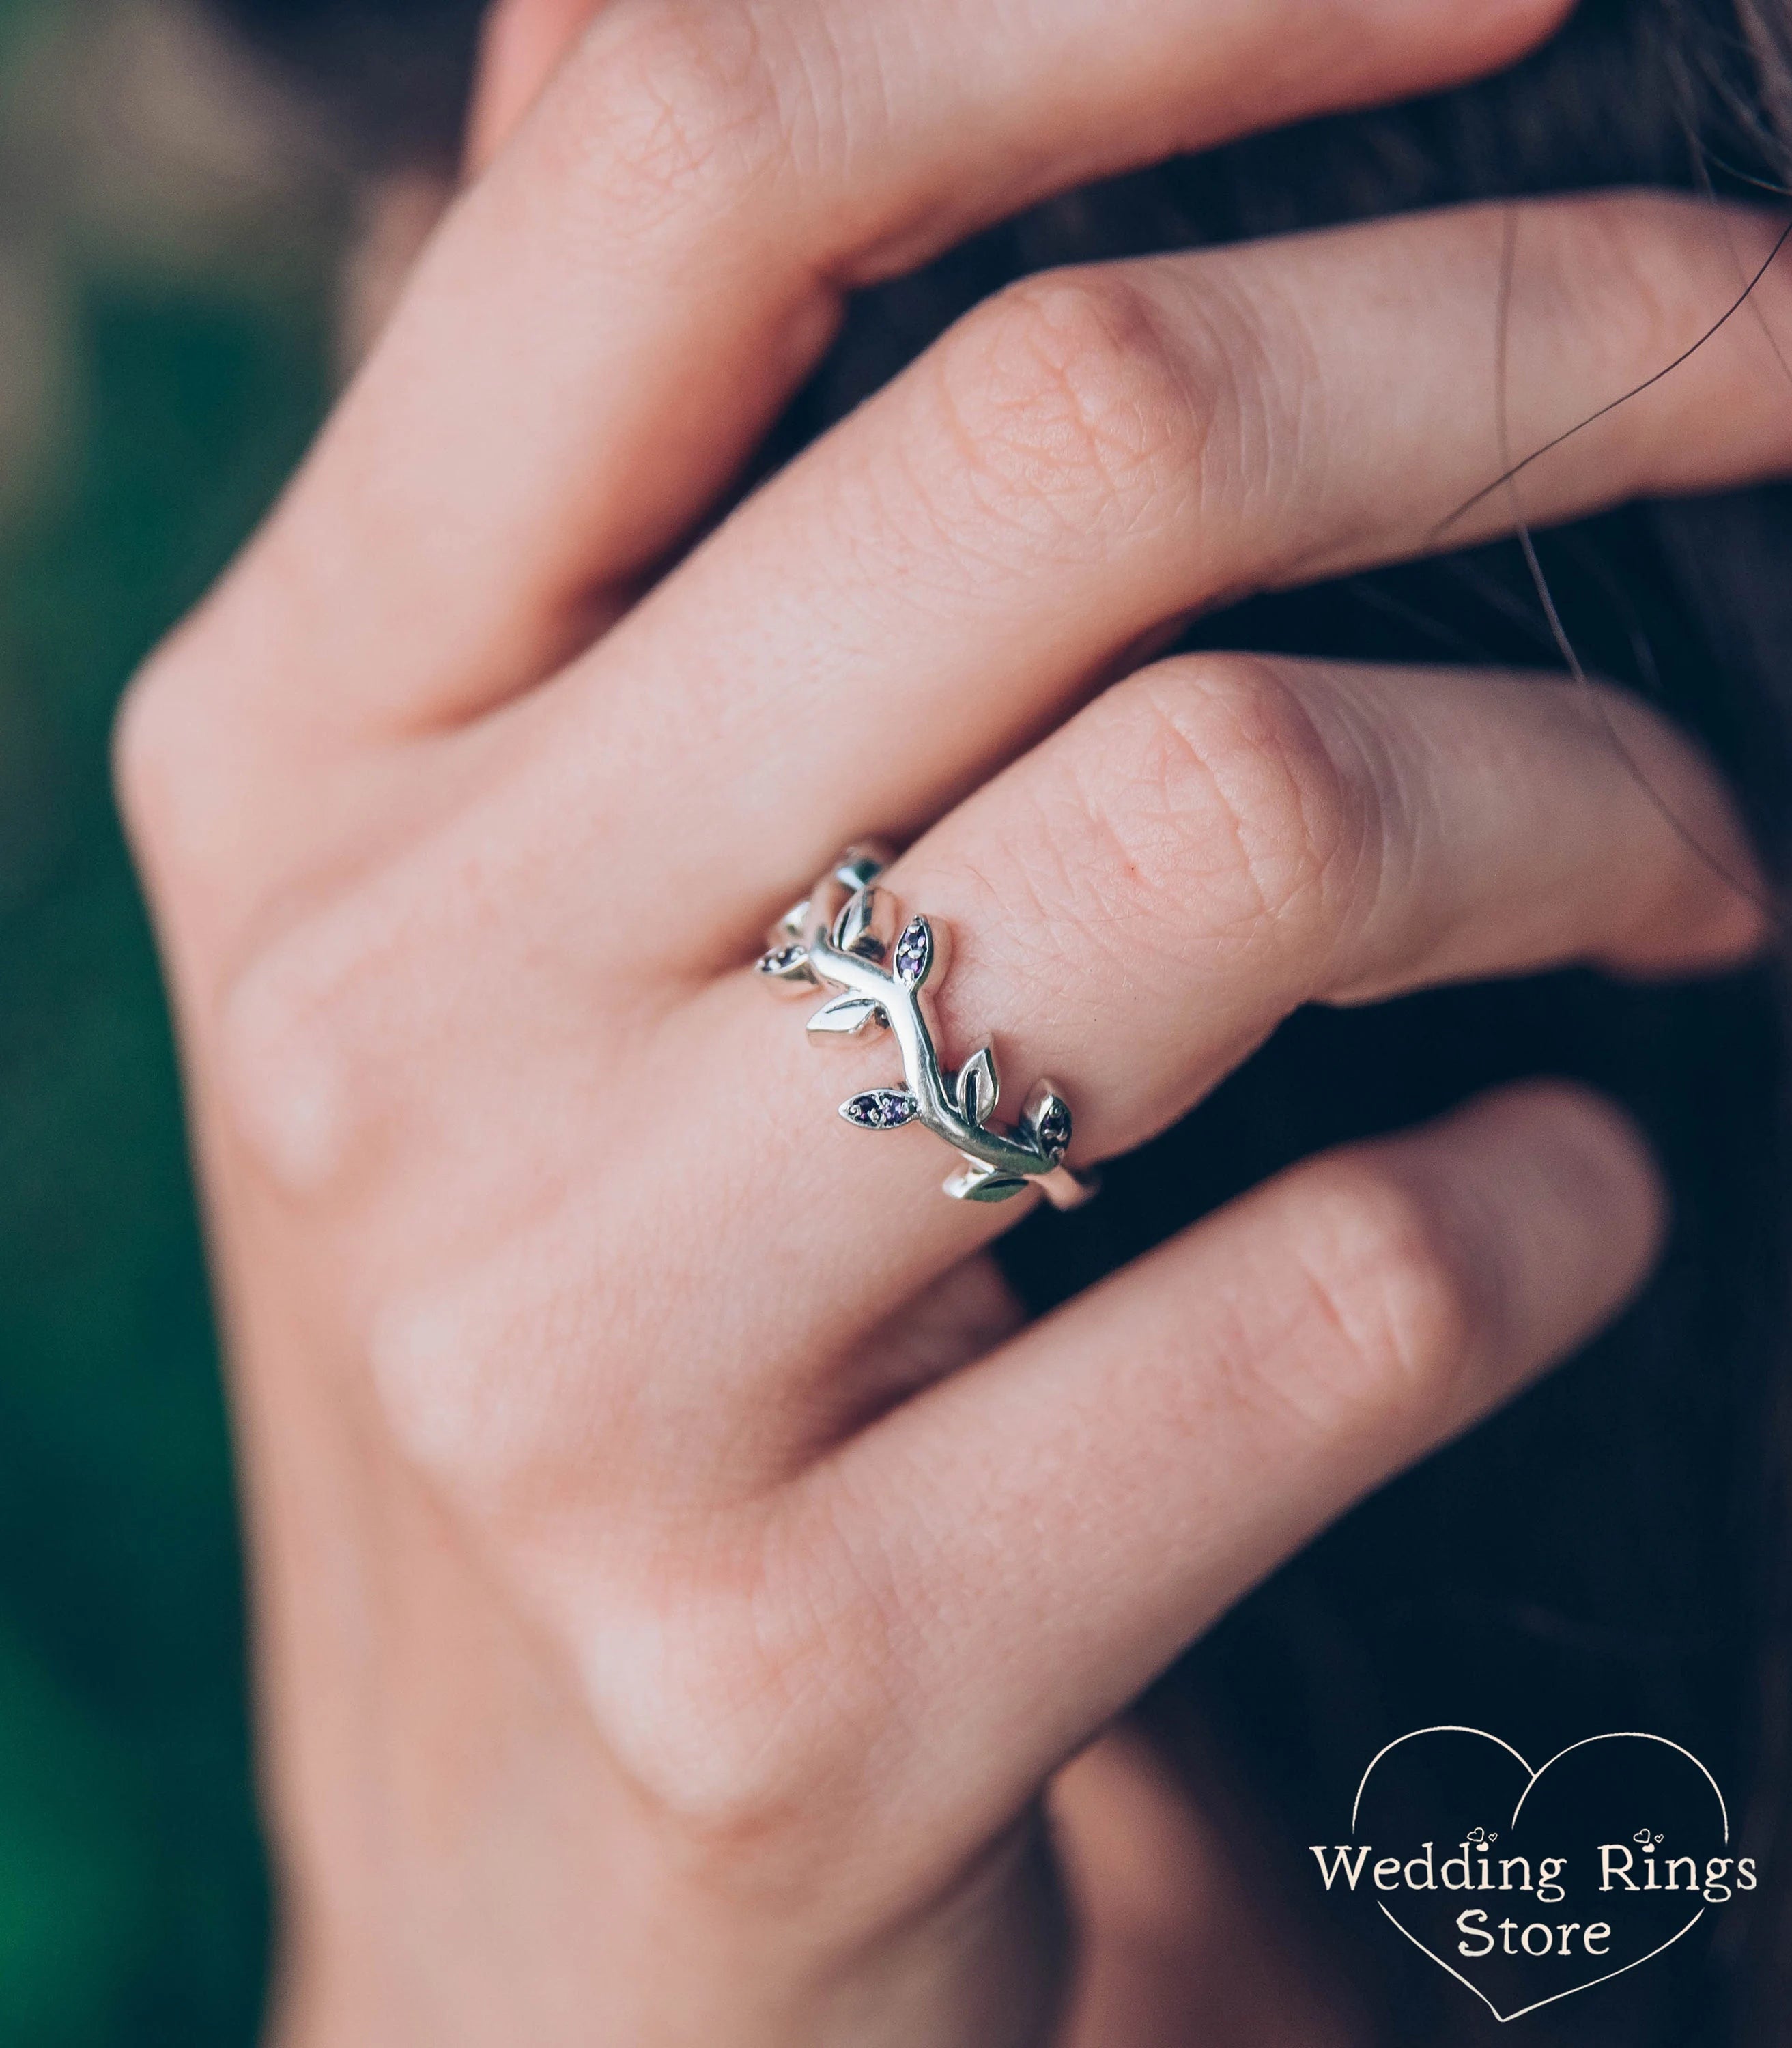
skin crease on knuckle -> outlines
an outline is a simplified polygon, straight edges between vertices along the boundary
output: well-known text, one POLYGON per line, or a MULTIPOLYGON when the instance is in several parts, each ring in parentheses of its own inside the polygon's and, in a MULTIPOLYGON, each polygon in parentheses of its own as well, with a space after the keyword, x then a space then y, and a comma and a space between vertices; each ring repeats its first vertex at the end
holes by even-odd
POLYGON ((1470 1112, 1479 1144, 1492 1138, 1499 1170, 1488 1176, 1403 1138, 1369 1145, 1300 1169, 1295 1260, 1317 1340, 1274 1348, 1274 1379, 1258 1370, 1279 1400, 1305 1418, 1317 1445, 1373 1444, 1370 1468, 1378 1473, 1453 1436, 1499 1399, 1510 1376, 1569 1341, 1587 1325, 1588 1306, 1556 1291, 1589 1248, 1585 1218, 1600 1216, 1608 1313, 1617 1307, 1647 1270, 1665 1230, 1659 1181, 1633 1136, 1604 1104, 1581 1090, 1548 1085, 1470 1112))
MULTIPOLYGON (((1538 386, 1535 349, 1565 330, 1574 333, 1577 353, 1592 371, 1583 388, 1618 397, 1681 357, 1743 291, 1784 222, 1768 209, 1730 204, 1718 211, 1694 196, 1628 191, 1543 201, 1535 230, 1522 215, 1513 281, 1513 332, 1541 338, 1514 353, 1509 374, 1513 390, 1538 386), (1540 241, 1550 255, 1542 263, 1531 253, 1540 241)), ((1783 261, 1755 284, 1746 316, 1729 319, 1666 381, 1589 425, 1543 461, 1594 479, 1602 502, 1697 485, 1719 450, 1782 463, 1792 456, 1792 409, 1736 403, 1740 394, 1783 387, 1786 373, 1776 336, 1784 332, 1790 287, 1783 261), (1704 380, 1712 394, 1693 434, 1668 399, 1704 380)), ((1519 429, 1519 452, 1579 427, 1591 405, 1567 413, 1558 398, 1519 429)))
MULTIPOLYGON (((449 1152, 484 1145, 487 1164, 499 1167, 510 1150, 553 1144, 564 1127, 541 1114, 536 1101, 549 1074, 560 1074, 584 1102, 596 1090, 610 1102, 615 1142, 623 1142, 640 1122, 619 1080, 671 1003, 659 975, 620 955, 613 933, 550 885, 564 871, 564 843, 558 832, 539 832, 536 791, 507 773, 504 758, 473 749, 440 778, 417 774, 395 831, 353 802, 337 806, 344 843, 313 848, 313 871, 280 893, 232 937, 227 973, 214 977, 202 1017, 223 1113, 259 1173, 296 1204, 328 1200, 339 1180, 366 1179, 369 1154, 389 1161, 398 1138, 449 1152), (436 1076, 458 1068, 482 1075, 482 1088, 443 1099, 432 1093, 436 1076), (482 1108, 508 1098, 501 1121, 477 1127, 482 1108)), ((622 850, 601 818, 588 828, 583 856, 599 871, 622 850)))
MULTIPOLYGON (((757 1503, 656 1527, 650 1515, 606 1536, 572 1606, 560 1612, 551 1592, 532 1596, 562 1643, 609 1765, 623 1778, 658 1840, 655 1854, 688 1883, 761 1911, 799 1916, 817 1938, 832 1927, 842 1940, 910 1912, 939 1882, 942 1860, 937 1827, 912 1825, 906 1813, 906 1767, 927 1741, 922 1705, 904 1680, 913 1619, 879 1579, 865 1530, 884 1509, 820 1484, 789 1488, 757 1503), (840 1521, 849 1506, 855 1519, 851 1542, 840 1521)), ((968 1836, 961 1852, 974 1857, 979 1843, 968 1836)))
POLYGON ((1084 559, 1092 541, 1123 537, 1142 522, 1166 525, 1193 511, 1204 452, 1227 392, 1225 378, 1203 382, 1190 373, 1187 339, 1168 329, 1150 297, 1119 271, 1057 272, 1012 286, 970 316, 941 349, 930 380, 937 430, 928 445, 935 494, 933 521, 952 541, 979 535, 986 548, 991 528, 1024 539, 1030 559, 1048 562, 1059 549, 1084 559), (939 451, 950 451, 950 466, 939 474, 939 451))
POLYGON ((1109 859, 1135 880, 1149 900, 1167 906, 1187 891, 1191 872, 1201 875, 1220 925, 1250 933, 1249 944, 1263 945, 1270 932, 1285 933, 1297 952, 1328 920, 1340 875, 1354 882, 1368 836, 1368 807, 1302 696, 1272 661, 1248 656, 1196 657, 1148 672, 1110 691, 1098 704, 1092 766, 1108 801, 1091 800, 1091 819, 1107 840, 1109 859))
MULTIPOLYGON (((776 33, 758 6, 720 9, 691 5, 689 0, 630 0, 598 16, 570 70, 565 90, 550 95, 542 109, 541 180, 544 188, 564 196, 586 193, 607 241, 624 222, 647 245, 708 216, 710 194, 732 198, 762 179, 787 176, 805 122, 786 100, 785 67, 768 38, 776 33), (616 204, 619 185, 630 195, 625 208, 616 204)), ((813 126, 820 103, 810 104, 806 125, 813 126)))
MULTIPOLYGON (((1253 1036, 1311 992, 1344 928, 1376 886, 1382 797, 1360 767, 1360 751, 1340 743, 1274 663, 1256 657, 1200 655, 1160 665, 1111 688, 1064 733, 1038 786, 1028 778, 1012 798, 999 845, 954 846, 933 879, 931 859, 907 890, 916 897, 965 898, 958 920, 980 937, 940 1000, 949 1043, 966 1037, 1003 990, 1023 986, 1059 1039, 1088 1041, 1115 1001, 1147 1002, 1146 988, 1169 972, 1181 983, 1197 956, 1230 983, 1252 961, 1243 1027, 1253 1036), (1018 949, 1003 949, 1003 934, 1026 935, 1018 949)), ((1157 1105, 1152 1120, 1181 1109, 1179 1099, 1157 1105)), ((1107 1142, 1097 1122, 1088 1135, 1103 1150, 1107 1142)))
POLYGON ((955 457, 950 470, 930 462, 937 523, 949 544, 987 545, 988 529, 1017 534, 1034 559, 1087 562, 1092 541, 1139 556, 1204 536, 1205 553, 1181 560, 1166 603, 1212 602, 1237 576, 1233 529, 1264 553, 1294 491, 1310 491, 1325 462, 1327 377, 1315 311, 1261 261, 1219 250, 1197 257, 1059 270, 1012 284, 945 337, 927 372, 936 406, 921 429, 955 457))
POLYGON ((1294 1263, 1302 1285, 1308 1336, 1276 1354, 1271 1391, 1320 1444, 1348 1444, 1366 1433, 1416 1445, 1435 1441, 1465 1406, 1462 1391, 1474 1383, 1474 1360, 1490 1348, 1498 1291, 1498 1254, 1468 1227, 1460 1208, 1437 1200, 1439 1192, 1402 1176, 1391 1160, 1335 1162, 1315 1169, 1301 1213, 1294 1263))
MULTIPOLYGON (((1591 384, 1617 395, 1680 356, 1736 297, 1770 247, 1783 221, 1766 208, 1726 207, 1714 220, 1711 207, 1694 197, 1638 191, 1546 202, 1546 224, 1553 259, 1545 266, 1526 262, 1522 226, 1514 276, 1514 316, 1542 336, 1572 325, 1596 374, 1591 384), (1675 259, 1663 262, 1664 245, 1675 259)), ((1783 332, 1790 286, 1781 263, 1754 286, 1748 316, 1731 321, 1684 367, 1693 375, 1734 376, 1740 354, 1756 360, 1764 377, 1784 381, 1772 336, 1783 332)), ((1623 407, 1578 437, 1605 459, 1616 447, 1624 468, 1618 489, 1653 479, 1655 489, 1674 475, 1679 450, 1699 457, 1681 432, 1650 432, 1647 422, 1663 416, 1643 405, 1623 407)), ((1711 413, 1708 429, 1713 437, 1726 431, 1728 408, 1711 413)), ((1759 415, 1732 413, 1746 432, 1760 432, 1759 415)), ((1546 423, 1542 439, 1578 424, 1566 417, 1546 423)), ((1792 423, 1782 422, 1782 444, 1792 448, 1792 423)), ((1513 381, 1525 376, 1526 363, 1513 363, 1513 381)))
MULTIPOLYGON (((840 1674, 876 1669, 860 1639, 864 1635, 863 1604, 851 1604, 830 1625, 805 1615, 805 1601, 759 1563, 771 1546, 767 1535, 739 1522, 704 1545, 671 1546, 662 1563, 646 1559, 604 1600, 602 1635, 581 1662, 581 1687, 608 1751, 685 1857, 700 1862, 717 1883, 788 1887, 793 1903, 813 1894, 816 1858, 837 1856, 853 1837, 849 1811, 864 1817, 863 1747, 870 1718, 849 1712, 838 1696, 840 1674)), ((804 1582, 812 1588, 817 1577, 813 1559, 804 1561, 804 1582)))

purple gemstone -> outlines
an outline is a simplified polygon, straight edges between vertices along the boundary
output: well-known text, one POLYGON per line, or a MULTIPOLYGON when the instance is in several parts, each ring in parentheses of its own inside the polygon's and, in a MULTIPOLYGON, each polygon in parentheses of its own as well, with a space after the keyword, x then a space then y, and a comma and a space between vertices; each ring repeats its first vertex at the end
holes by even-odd
POLYGON ((917 916, 906 928, 898 941, 894 956, 894 965, 899 979, 910 985, 917 980, 924 970, 930 952, 929 933, 924 921, 917 916))
POLYGON ((876 1089, 858 1094, 840 1106, 840 1115, 848 1120, 863 1128, 876 1130, 899 1127, 914 1119, 919 1107, 915 1098, 904 1089, 876 1089))

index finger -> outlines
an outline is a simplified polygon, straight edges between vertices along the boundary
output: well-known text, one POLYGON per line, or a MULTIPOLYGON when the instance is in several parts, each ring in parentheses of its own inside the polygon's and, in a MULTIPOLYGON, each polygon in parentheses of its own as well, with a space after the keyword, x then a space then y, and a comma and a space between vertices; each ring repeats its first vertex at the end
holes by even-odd
POLYGON ((973 228, 1051 191, 1290 118, 1426 88, 1498 64, 1555 21, 1556 0, 615 0, 488 172, 456 205, 374 355, 258 549, 266 573, 229 594, 262 672, 270 643, 303 650, 304 674, 267 673, 257 711, 350 731, 464 716, 537 679, 592 625, 593 592, 626 583, 658 560, 731 476, 832 337, 845 289, 918 262, 973 228), (266 631, 269 607, 292 619, 289 634, 266 631))

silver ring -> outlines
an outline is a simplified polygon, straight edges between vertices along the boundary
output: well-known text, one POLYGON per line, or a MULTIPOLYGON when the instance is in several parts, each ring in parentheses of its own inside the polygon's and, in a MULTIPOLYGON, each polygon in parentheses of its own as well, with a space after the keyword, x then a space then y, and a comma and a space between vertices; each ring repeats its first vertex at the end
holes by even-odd
POLYGON ((944 1182, 944 1193, 959 1200, 999 1203, 1038 1185, 1057 1208, 1072 1208, 1096 1192, 1097 1177, 1062 1164, 1073 1131, 1070 1107, 1049 1080, 1036 1084, 1015 1126, 991 1123, 1001 1088, 992 1045, 986 1041, 954 1074, 943 1071, 935 1048, 929 985, 937 986, 945 968, 948 933, 922 915, 901 925, 890 893, 873 886, 887 863, 881 848, 849 848, 811 894, 774 925, 756 972, 778 993, 800 999, 822 989, 829 998, 807 1022, 812 1043, 838 1044, 887 1029, 902 1054, 905 1086, 865 1089, 840 1105, 841 1117, 862 1130, 890 1130, 918 1122, 959 1150, 966 1165, 944 1182))

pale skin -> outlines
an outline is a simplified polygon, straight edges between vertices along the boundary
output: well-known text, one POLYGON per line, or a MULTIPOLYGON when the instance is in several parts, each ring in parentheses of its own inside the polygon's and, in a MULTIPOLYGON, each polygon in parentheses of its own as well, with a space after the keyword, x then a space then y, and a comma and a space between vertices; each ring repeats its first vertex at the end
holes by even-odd
MULTIPOLYGON (((266 1786, 284 1886, 278 2046, 631 2043, 642 2048, 1122 2048, 1355 2038, 1243 1896, 1205 1821, 1123 1724, 1141 1689, 1264 1573, 1367 1491, 1514 1394, 1631 1297, 1664 1229, 1656 1169, 1616 1108, 1542 1082, 1290 1171, 1046 1319, 1025 1327, 987 1251, 1038 1197, 986 1209, 941 1197, 952 1157, 927 1133, 853 1131, 836 1104, 896 1074, 875 1045, 822 1054, 750 972, 763 929, 855 836, 896 840, 895 894, 954 934, 938 1018, 948 1060, 992 1034, 1016 1088, 1049 1072, 1076 1109, 1076 1165, 1123 1152, 1184 1113, 1294 1008, 1574 961, 1655 976, 1740 963, 1763 937, 1730 803, 1694 747, 1616 692, 1603 712, 1683 832, 1665 823, 1583 697, 1552 679, 1149 653, 1166 623, 1225 595, 1412 554, 1498 470, 1493 312, 1507 216, 1484 208, 1035 279, 976 311, 890 387, 708 531, 754 442, 833 332, 842 295, 1045 193, 1170 152, 1491 69, 1554 25, 1546 0, 506 0, 489 34, 466 184, 313 454, 258 537, 132 688, 118 732, 119 780, 175 988, 231 1356, 254 1568, 266 1786)), ((1778 230, 1768 217, 1630 193, 1521 208, 1508 352, 1511 440, 1534 447, 1661 367, 1716 316, 1778 230)), ((1792 402, 1768 331, 1792 328, 1777 271, 1751 317, 1524 475, 1530 518, 1775 474, 1792 464, 1792 402)), ((1450 538, 1503 530, 1501 492, 1450 538)))

